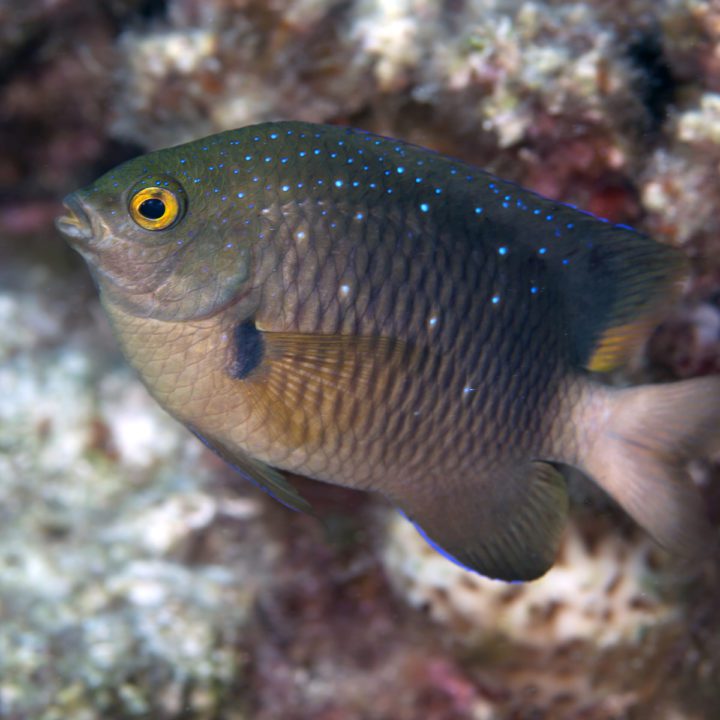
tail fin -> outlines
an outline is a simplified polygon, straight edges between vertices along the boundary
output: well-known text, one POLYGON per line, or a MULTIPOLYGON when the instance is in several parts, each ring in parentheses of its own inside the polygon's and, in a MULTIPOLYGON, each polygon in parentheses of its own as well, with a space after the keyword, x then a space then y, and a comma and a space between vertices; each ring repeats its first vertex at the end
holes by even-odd
POLYGON ((693 458, 708 457, 720 451, 720 377, 708 377, 664 385, 636 387, 608 393, 608 415, 602 434, 593 445, 593 449, 585 464, 588 472, 620 505, 666 549, 685 558, 698 558, 712 551, 716 541, 699 490, 692 484, 686 464, 693 458))

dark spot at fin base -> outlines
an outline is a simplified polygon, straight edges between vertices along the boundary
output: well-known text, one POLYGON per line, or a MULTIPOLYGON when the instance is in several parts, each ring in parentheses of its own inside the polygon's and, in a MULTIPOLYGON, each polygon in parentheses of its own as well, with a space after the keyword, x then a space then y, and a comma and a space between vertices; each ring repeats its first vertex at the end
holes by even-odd
POLYGON ((234 359, 229 369, 230 377, 241 380, 246 378, 261 364, 264 354, 264 341, 261 333, 252 322, 245 322, 236 326, 233 336, 234 359))

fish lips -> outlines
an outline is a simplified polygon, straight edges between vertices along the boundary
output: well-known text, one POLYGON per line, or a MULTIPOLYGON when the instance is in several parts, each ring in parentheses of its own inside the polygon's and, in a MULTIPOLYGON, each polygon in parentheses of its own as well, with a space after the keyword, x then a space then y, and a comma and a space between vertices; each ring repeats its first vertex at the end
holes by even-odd
POLYGON ((64 199, 63 204, 68 211, 67 215, 56 218, 55 223, 57 228, 71 243, 76 244, 85 245, 92 239, 94 234, 89 216, 77 194, 71 194, 64 199))

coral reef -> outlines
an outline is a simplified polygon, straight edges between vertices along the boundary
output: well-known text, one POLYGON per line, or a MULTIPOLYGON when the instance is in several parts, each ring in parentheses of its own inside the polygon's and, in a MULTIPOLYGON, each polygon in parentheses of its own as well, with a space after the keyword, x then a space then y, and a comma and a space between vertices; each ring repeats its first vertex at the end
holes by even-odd
POLYGON ((512 642, 542 648, 554 643, 589 642, 600 647, 633 642, 639 634, 677 618, 676 608, 664 601, 652 587, 659 576, 651 561, 653 548, 648 538, 631 544, 617 533, 604 535, 591 544, 585 542, 576 526, 568 532, 553 571, 534 583, 514 585, 487 579, 446 561, 423 541, 411 525, 398 516, 389 525, 389 537, 384 557, 390 581, 415 607, 425 607, 434 619, 444 624, 473 644, 512 642))
MULTIPOLYGON (((433 553, 406 523, 373 501, 332 489, 303 486, 323 507, 323 522, 293 514, 246 486, 155 406, 122 361, 101 315, 85 271, 51 228, 60 197, 132 154, 235 126, 279 117, 351 124, 432 146, 607 217, 636 225, 686 250, 693 271, 682 298, 650 340, 645 354, 613 382, 676 378, 720 372, 720 8, 702 0, 627 0, 619 11, 614 0, 139 0, 7 0, 0 8, 0 573, 0 717, 15 720, 166 718, 493 720, 502 718, 704 720, 720 714, 720 577, 717 558, 680 574, 602 498, 578 485, 578 501, 559 566, 534 586, 499 585, 468 574, 433 553)), ((720 525, 720 486, 716 464, 692 467, 715 523, 720 525)))
POLYGON ((35 270, 24 286, 0 293, 0 314, 4 327, 19 331, 3 337, 0 349, 0 473, 3 501, 0 510, 0 717, 69 718, 179 715, 187 702, 211 715, 221 701, 218 683, 231 687, 242 679, 242 661, 232 648, 243 630, 258 589, 277 556, 277 548, 264 537, 258 502, 205 487, 201 448, 164 415, 108 349, 107 338, 87 329, 88 317, 73 330, 70 315, 81 311, 79 304, 58 303, 64 291, 56 277, 35 270))
POLYGON ((422 540, 412 526, 399 516, 391 519, 383 558, 392 586, 414 607, 421 609, 467 645, 467 656, 492 677, 499 695, 486 717, 532 717, 532 712, 547 718, 683 717, 704 718, 708 706, 692 707, 684 693, 698 690, 697 674, 717 672, 717 667, 701 669, 694 638, 689 634, 683 602, 692 574, 663 564, 668 562, 646 538, 623 537, 609 521, 609 516, 577 511, 574 525, 568 532, 555 568, 539 581, 524 585, 512 585, 483 578, 445 561, 422 540))

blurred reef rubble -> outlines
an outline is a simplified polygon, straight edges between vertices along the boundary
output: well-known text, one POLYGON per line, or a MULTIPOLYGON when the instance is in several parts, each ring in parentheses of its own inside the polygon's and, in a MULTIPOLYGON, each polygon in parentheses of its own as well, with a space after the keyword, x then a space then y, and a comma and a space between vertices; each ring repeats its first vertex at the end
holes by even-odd
MULTIPOLYGON (((0 463, 0 720, 123 720, 142 717, 241 720, 708 720, 720 716, 720 566, 717 555, 701 567, 677 569, 602 497, 577 480, 574 519, 556 568, 538 583, 522 586, 492 582, 463 571, 434 553, 405 522, 374 500, 308 483, 304 490, 322 507, 323 523, 291 513, 248 486, 158 408, 122 361, 99 308, 85 268, 51 226, 63 195, 136 153, 244 124, 282 118, 353 125, 434 147, 542 192, 645 230, 687 251, 693 272, 683 295, 637 360, 613 382, 638 382, 720 373, 720 5, 710 0, 625 0, 583 0, 5 0, 0 3, 0 463)), ((716 525, 720 525, 718 466, 693 467, 716 525)))

